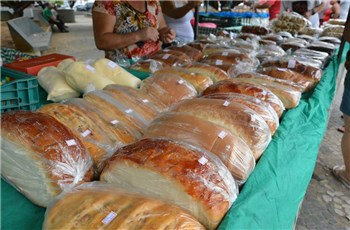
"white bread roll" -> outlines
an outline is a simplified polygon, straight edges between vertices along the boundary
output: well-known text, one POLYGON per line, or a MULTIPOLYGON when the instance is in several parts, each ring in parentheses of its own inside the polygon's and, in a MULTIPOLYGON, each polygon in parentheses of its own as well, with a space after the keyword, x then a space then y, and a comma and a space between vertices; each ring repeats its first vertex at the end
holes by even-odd
POLYGON ((214 154, 187 144, 163 139, 143 139, 131 145, 126 146, 118 150, 115 155, 111 158, 101 175, 100 180, 113 184, 130 192, 136 192, 152 198, 160 199, 179 206, 188 211, 202 224, 208 229, 215 229, 238 195, 238 189, 236 183, 225 165, 214 154))
POLYGON ((16 111, 2 114, 1 119, 1 176, 31 201, 35 204, 44 207, 46 207, 50 201, 64 190, 68 190, 79 184, 92 180, 93 174, 92 159, 80 140, 68 129, 62 124, 52 117, 43 113, 26 111, 16 111))

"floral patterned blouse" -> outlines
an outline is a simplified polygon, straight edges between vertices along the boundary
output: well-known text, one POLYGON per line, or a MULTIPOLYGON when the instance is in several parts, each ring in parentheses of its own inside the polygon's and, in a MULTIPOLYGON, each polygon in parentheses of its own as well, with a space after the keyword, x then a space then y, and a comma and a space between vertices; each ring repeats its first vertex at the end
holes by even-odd
MULTIPOLYGON (((159 23, 157 19, 157 15, 161 9, 158 0, 145 0, 146 4, 146 12, 140 12, 134 9, 127 1, 117 0, 108 1, 104 1, 95 1, 93 9, 94 12, 99 12, 116 16, 116 23, 114 27, 114 33, 119 34, 124 34, 137 31, 147 27, 159 28, 159 23)), ((120 58, 127 56, 129 58, 137 59, 144 56, 154 53, 160 50, 161 46, 160 41, 154 42, 151 41, 147 42, 139 42, 124 48, 113 51, 105 51, 106 55, 106 58, 119 62, 120 58)))

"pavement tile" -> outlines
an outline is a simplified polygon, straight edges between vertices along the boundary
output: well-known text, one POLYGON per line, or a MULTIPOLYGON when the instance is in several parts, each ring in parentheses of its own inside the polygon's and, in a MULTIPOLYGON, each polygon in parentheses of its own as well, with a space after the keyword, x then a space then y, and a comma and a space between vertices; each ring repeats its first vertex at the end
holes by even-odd
POLYGON ((334 197, 335 195, 335 193, 331 191, 328 191, 326 192, 329 196, 334 197))
POLYGON ((345 214, 342 210, 338 209, 335 208, 334 210, 337 214, 341 216, 345 216, 345 214))
POLYGON ((342 200, 337 197, 335 197, 334 196, 333 201, 339 204, 342 204, 344 202, 342 200))

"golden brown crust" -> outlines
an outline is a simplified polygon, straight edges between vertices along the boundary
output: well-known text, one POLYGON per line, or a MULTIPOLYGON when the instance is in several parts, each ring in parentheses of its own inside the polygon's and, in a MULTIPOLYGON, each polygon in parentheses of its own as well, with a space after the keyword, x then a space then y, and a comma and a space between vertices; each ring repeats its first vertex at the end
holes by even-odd
POLYGON ((170 66, 163 61, 161 60, 146 59, 148 60, 141 60, 133 64, 130 68, 131 69, 146 72, 151 73, 153 69, 151 68, 160 69, 164 67, 168 67, 170 66))
POLYGON ((230 79, 222 81, 221 81, 214 84, 206 89, 202 94, 203 96, 205 95, 217 93, 230 93, 228 92, 244 94, 255 97, 270 104, 274 109, 279 117, 281 116, 284 110, 283 104, 282 103, 278 97, 269 90, 264 87, 247 83, 242 83, 244 82, 239 83, 230 81, 230 79))
POLYGON ((186 69, 187 69, 191 72, 202 74, 211 78, 213 82, 216 82, 221 80, 228 79, 229 77, 226 72, 219 68, 214 66, 198 63, 193 63, 193 64, 182 67, 186 69))
MULTIPOLYGON (((101 180, 104 180, 104 176, 120 165, 127 165, 130 167, 135 167, 147 169, 158 173, 169 180, 178 182, 186 193, 196 202, 200 203, 204 208, 203 213, 206 217, 206 221, 210 223, 206 227, 212 229, 216 227, 227 211, 230 207, 232 199, 236 195, 232 193, 234 184, 232 177, 225 174, 226 180, 220 172, 223 170, 229 173, 221 161, 213 156, 207 155, 204 150, 196 149, 184 144, 173 141, 161 139, 152 140, 150 139, 143 139, 131 145, 126 146, 118 150, 116 154, 110 159, 106 167, 101 175, 101 180), (203 158, 207 159, 205 163, 201 162, 203 158)), ((153 191, 158 188, 152 188, 153 191)))
MULTIPOLYGON (((40 112, 20 111, 4 113, 1 116, 1 137, 10 141, 21 145, 30 150, 26 153, 31 154, 32 150, 35 154, 30 156, 34 161, 38 161, 38 165, 40 165, 47 174, 53 191, 56 191, 51 195, 56 196, 67 186, 71 186, 75 176, 65 170, 54 172, 55 166, 60 164, 68 166, 67 155, 69 155, 73 162, 84 164, 86 168, 86 172, 79 182, 75 182, 77 185, 92 180, 93 172, 92 162, 90 157, 79 138, 76 137, 68 128, 51 116, 40 112), (68 145, 66 141, 70 140, 74 141, 75 145, 68 145)), ((5 176, 7 172, 2 172, 3 176, 5 176)), ((22 167, 17 165, 16 167, 22 167)))
POLYGON ((152 56, 151 55, 151 59, 163 62, 170 66, 181 66, 185 64, 188 64, 192 62, 191 58, 184 53, 174 50, 163 50, 159 52, 158 52, 152 56))
POLYGON ((238 136, 231 134, 230 131, 213 123, 185 113, 164 113, 152 122, 145 132, 144 138, 164 138, 178 141, 182 141, 199 147, 207 150, 218 156, 229 170, 234 178, 239 182, 243 182, 246 180, 253 169, 255 164, 255 160, 251 151, 245 142, 241 140, 238 136))
POLYGON ((188 45, 185 45, 181 46, 171 46, 166 49, 171 50, 179 51, 184 53, 194 61, 198 61, 202 59, 203 55, 201 51, 188 45))
POLYGON ((61 199, 57 201, 49 208, 45 217, 44 225, 44 229, 121 229, 138 229, 142 230, 157 229, 182 229, 186 227, 190 229, 204 230, 203 226, 189 214, 176 206, 165 203, 157 200, 129 194, 116 189, 102 189, 97 186, 95 187, 81 189, 65 194, 61 199), (113 217, 108 220, 108 216, 113 217))

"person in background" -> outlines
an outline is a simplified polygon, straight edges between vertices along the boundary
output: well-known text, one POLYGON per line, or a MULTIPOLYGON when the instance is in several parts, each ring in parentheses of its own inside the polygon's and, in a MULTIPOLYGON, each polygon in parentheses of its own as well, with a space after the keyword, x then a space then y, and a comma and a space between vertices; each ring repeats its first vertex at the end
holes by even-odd
POLYGON ((330 1, 332 0, 324 0, 324 5, 323 9, 319 12, 320 24, 321 25, 322 25, 324 21, 325 22, 329 20, 330 18, 331 6, 330 1))
POLYGON ((176 35, 174 31, 167 26, 164 19, 159 2, 155 0, 127 1, 116 0, 118 1, 95 1, 92 10, 93 29, 95 41, 97 48, 105 51, 105 57, 113 61, 118 62, 121 58, 137 59, 154 53, 160 50, 162 43, 170 43, 174 40, 176 35))
POLYGON ((275 18, 280 14, 281 6, 281 1, 279 0, 259 0, 259 2, 254 4, 255 8, 259 9, 260 8, 267 8, 269 9, 269 13, 270 19, 271 20, 275 18))
POLYGON ((344 133, 341 142, 341 147, 344 163, 342 166, 338 165, 334 166, 332 171, 333 175, 349 189, 350 189, 350 49, 347 54, 345 65, 347 72, 344 83, 344 91, 340 108, 341 112, 343 112, 344 120, 345 124, 344 129, 344 133))
POLYGON ((162 1, 160 2, 166 23, 170 28, 174 29, 176 33, 176 37, 177 41, 182 42, 190 42, 194 40, 194 33, 193 28, 191 24, 191 20, 193 17, 193 9, 201 4, 201 1, 174 0, 168 0, 166 1, 162 1))
POLYGON ((67 29, 67 28, 64 23, 60 18, 56 10, 54 5, 50 3, 47 3, 42 13, 44 18, 51 24, 52 24, 56 25, 61 32, 69 32, 67 29))
POLYGON ((319 16, 319 12, 323 10, 325 4, 324 0, 314 0, 300 1, 292 0, 290 1, 282 1, 282 10, 290 12, 293 11, 302 15, 311 22, 313 28, 318 28, 320 24, 319 16))
POLYGON ((336 0, 331 0, 330 3, 332 7, 332 15, 331 17, 335 19, 342 19, 346 21, 350 6, 350 1, 348 0, 340 0, 342 1, 336 0))

